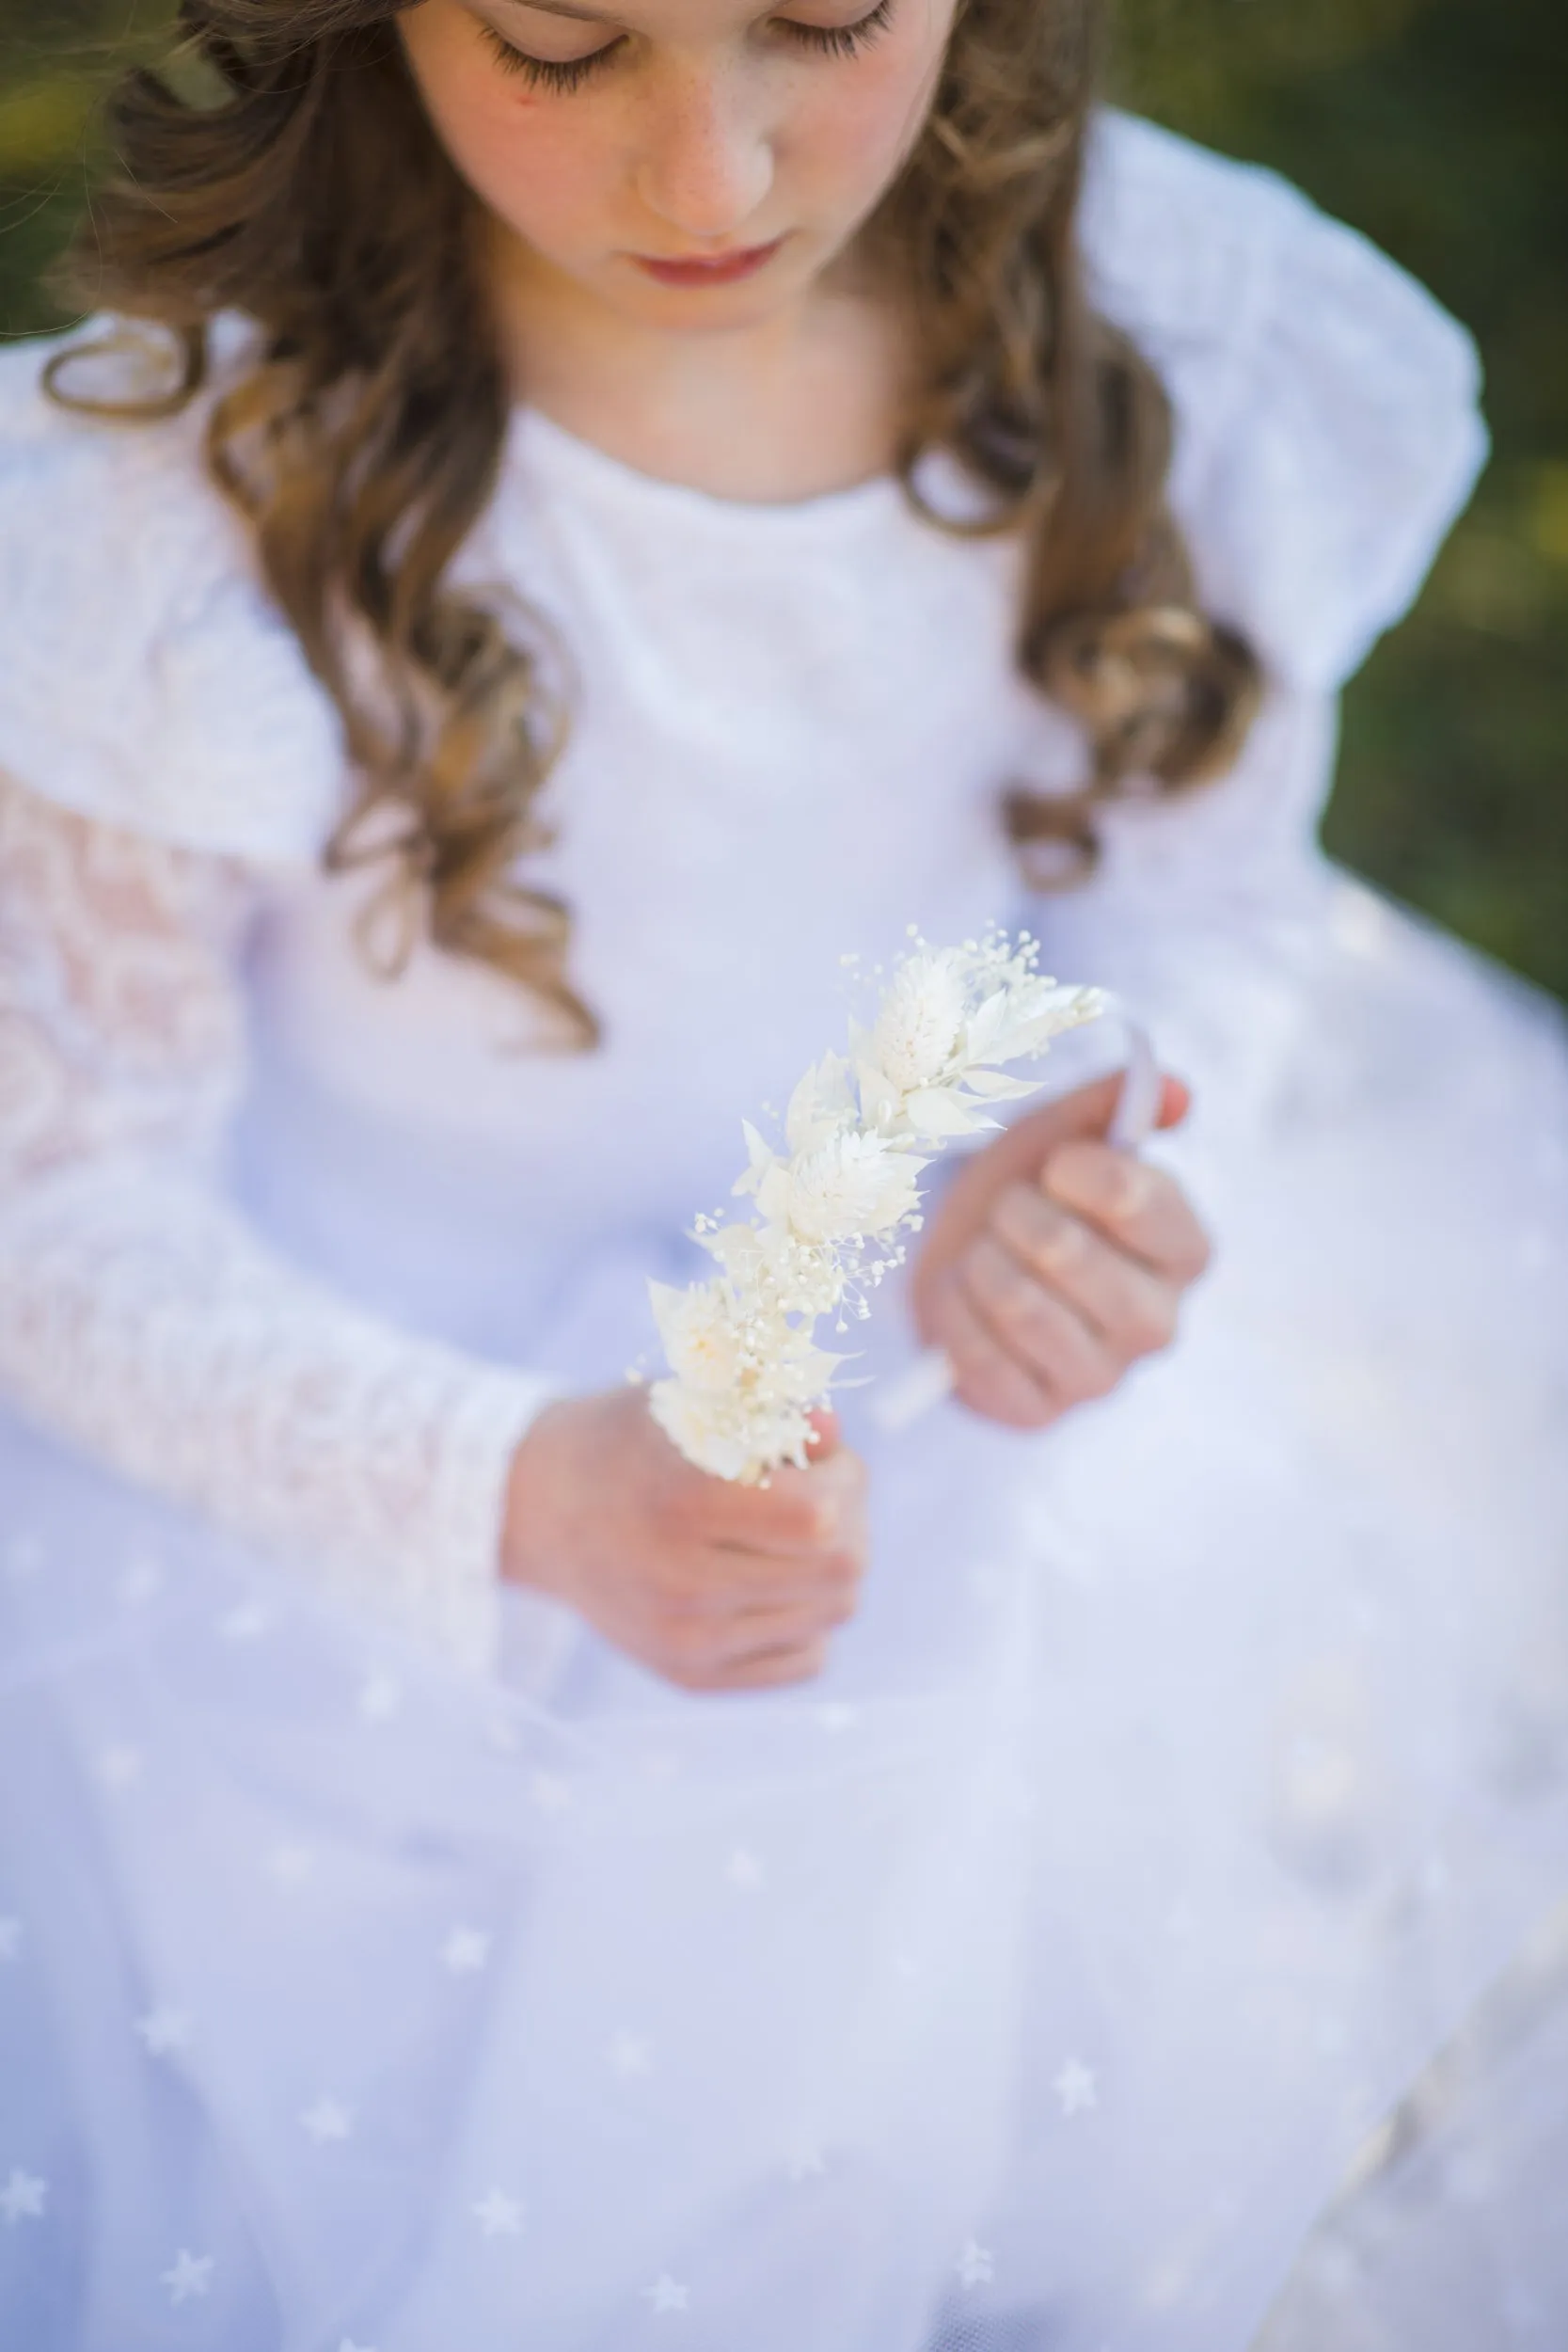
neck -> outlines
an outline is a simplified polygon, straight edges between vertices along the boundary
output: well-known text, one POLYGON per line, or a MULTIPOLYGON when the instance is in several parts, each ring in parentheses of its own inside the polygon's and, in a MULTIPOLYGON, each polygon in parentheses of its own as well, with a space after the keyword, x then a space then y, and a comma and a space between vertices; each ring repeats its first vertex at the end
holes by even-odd
POLYGON ((904 337, 893 308, 846 271, 816 282, 799 297, 722 330, 671 332, 618 312, 556 271, 503 231, 496 238, 494 281, 505 358, 518 397, 625 463, 654 475, 739 501, 787 501, 832 492, 887 471, 892 462, 902 390, 904 337))

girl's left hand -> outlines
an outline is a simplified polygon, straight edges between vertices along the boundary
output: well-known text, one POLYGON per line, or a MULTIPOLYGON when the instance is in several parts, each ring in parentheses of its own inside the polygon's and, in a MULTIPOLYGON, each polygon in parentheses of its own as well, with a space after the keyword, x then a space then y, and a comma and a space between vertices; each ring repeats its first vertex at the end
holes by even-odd
MULTIPOLYGON (((1017 1122, 962 1165, 933 1218, 912 1275, 912 1309, 924 1343, 948 1351, 958 1399, 985 1417, 1017 1428, 1041 1429, 1076 1405, 1108 1394, 1137 1359, 1164 1348, 1175 1335, 1182 1295, 1210 1263, 1208 1237, 1178 1184, 1168 1174, 1104 1143, 1121 1083, 1117 1076, 1081 1089, 1017 1122)), ((1178 1080, 1165 1078, 1158 1125, 1169 1128, 1185 1117, 1191 1097, 1178 1080)))

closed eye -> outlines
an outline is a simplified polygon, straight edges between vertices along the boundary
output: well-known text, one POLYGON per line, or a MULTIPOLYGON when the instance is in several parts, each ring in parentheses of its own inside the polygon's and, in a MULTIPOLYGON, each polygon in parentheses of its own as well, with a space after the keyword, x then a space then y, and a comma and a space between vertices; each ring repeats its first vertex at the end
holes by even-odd
POLYGON ((839 26, 814 26, 785 18, 774 19, 778 30, 801 44, 831 56, 848 56, 857 54, 885 31, 893 13, 893 0, 879 0, 869 13, 851 24, 839 26))
POLYGON ((624 36, 619 36, 583 57, 562 61, 542 59, 517 48, 490 24, 481 19, 477 28, 504 72, 524 78, 531 86, 563 92, 576 90, 623 46, 624 36))
MULTIPOLYGON (((530 86, 564 93, 578 89, 623 47, 625 36, 618 36, 584 57, 562 61, 540 58, 514 45, 487 22, 478 20, 478 30, 503 72, 523 78, 530 86)), ((855 56, 887 29, 893 11, 894 0, 881 0, 864 16, 849 25, 817 26, 783 17, 772 20, 777 30, 792 41, 823 55, 846 57, 855 56)))

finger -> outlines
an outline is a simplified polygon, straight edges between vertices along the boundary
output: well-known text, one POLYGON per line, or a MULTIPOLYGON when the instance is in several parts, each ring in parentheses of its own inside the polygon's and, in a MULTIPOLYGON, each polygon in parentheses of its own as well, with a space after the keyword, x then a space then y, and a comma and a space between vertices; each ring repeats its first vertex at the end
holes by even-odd
POLYGON ((1180 1305, 1180 1286, 1159 1275, 1037 1189, 1018 1184, 1000 1197, 992 1213, 990 1232, 1024 1271, 1064 1298, 1101 1342, 1125 1360, 1166 1346, 1175 1335, 1180 1305))
POLYGON ((691 1692, 766 1688, 811 1678, 822 1672, 828 1661, 829 1643, 820 1635, 786 1642, 731 1658, 654 1645, 646 1654, 646 1661, 670 1681, 691 1692))
POLYGON ((828 1460, 802 1470, 787 1463, 774 1471, 766 1486, 745 1486, 730 1482, 704 1481, 702 1493, 693 1495, 694 1517, 688 1523, 691 1533, 712 1543, 729 1545, 754 1552, 796 1557, 836 1549, 860 1539, 863 1530, 865 1477, 863 1462, 845 1446, 828 1460))
POLYGON ((781 1610, 824 1613, 852 1604, 867 1565, 864 1544, 849 1543, 808 1553, 757 1552, 724 1544, 691 1549, 682 1555, 663 1583, 662 1603, 673 1615, 714 1622, 781 1610))
POLYGON ((955 1268, 945 1279, 932 1311, 933 1339, 945 1347, 953 1366, 955 1392, 969 1408, 1010 1427, 1039 1429, 1057 1417, 1057 1406, 1045 1390, 999 1341, 965 1294, 955 1268))
POLYGON ((1209 1246, 1202 1227, 1177 1182, 1164 1170, 1096 1142, 1081 1140, 1065 1145, 1049 1160, 1040 1181, 1044 1193, 1101 1230, 1117 1246, 1163 1276, 1182 1283, 1195 1279, 1208 1264, 1209 1246))
POLYGON ((812 1606, 750 1610, 736 1614, 714 1634, 714 1657, 724 1665, 739 1663, 755 1657, 805 1648, 826 1641, 837 1628, 850 1621, 854 1613, 853 1600, 847 1596, 812 1606))
POLYGON ((722 1669, 707 1687, 720 1691, 736 1691, 773 1688, 817 1679, 826 1669, 829 1656, 828 1643, 816 1642, 795 1648, 756 1656, 722 1669))
POLYGON ((965 1293, 990 1334, 1046 1393, 1056 1410, 1108 1393, 1124 1369, 1099 1334, 1069 1303, 1032 1276, 1000 1242, 989 1233, 977 1238, 960 1270, 965 1293))

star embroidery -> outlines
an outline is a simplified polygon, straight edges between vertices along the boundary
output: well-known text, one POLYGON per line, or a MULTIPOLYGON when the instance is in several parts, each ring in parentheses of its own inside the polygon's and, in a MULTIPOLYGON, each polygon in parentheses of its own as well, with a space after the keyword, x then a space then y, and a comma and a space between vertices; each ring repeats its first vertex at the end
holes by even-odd
POLYGON ((8 2228, 24 2218, 40 2218, 43 2216, 48 2185, 44 2177, 32 2175, 14 2167, 0 2192, 0 2213, 8 2228))
POLYGON ((482 1971, 487 1963, 491 1939, 487 1933, 467 1926, 457 1925, 449 1933, 441 1948, 441 1958, 447 1969, 455 1975, 482 1971))
POLYGON ((979 2245, 973 2237, 965 2242, 956 2265, 957 2276, 966 2288, 991 2282, 994 2276, 994 2257, 991 2251, 979 2245))
POLYGON ((822 1729, 831 1734, 838 1734, 852 1728, 858 1720, 856 1708, 843 1702, 829 1702, 819 1706, 816 1710, 816 1721, 822 1729))
POLYGON ((101 1775, 105 1786, 112 1790, 129 1787, 140 1778, 143 1767, 143 1758, 139 1750, 131 1745, 118 1744, 104 1751, 101 1758, 101 1775))
POLYGON ((374 2347, 358 2345, 351 2339, 345 2336, 341 2342, 338 2352, 374 2352, 374 2347))
POLYGON ((218 1622, 218 1631, 225 1641, 236 1644, 253 1641, 264 1633, 269 1621, 266 1610, 256 1600, 246 1600, 237 1604, 224 1614, 218 1622))
POLYGON ((669 2273, 663 2273, 655 2283, 643 2290, 643 2297, 651 2303, 656 2314, 683 2313, 689 2310, 689 2289, 673 2279, 669 2273))
POLYGON ((36 1536, 17 1536, 8 1544, 5 1556, 5 1568, 8 1577, 19 1580, 37 1573, 42 1563, 42 1546, 36 1536))
POLYGON ((473 2210, 486 2238, 499 2235, 514 2236, 520 2234, 523 2221, 523 2208, 520 2201, 508 2196, 498 2188, 492 2187, 483 2199, 474 2205, 473 2210))
POLYGON ((651 2044, 644 2039, 625 2031, 615 2035, 606 2053, 609 2063, 616 2074, 626 2077, 645 2075, 651 2071, 652 2061, 651 2044))
POLYGON ((147 1555, 133 1561, 120 1580, 118 1590, 120 1602, 127 1607, 143 1606, 154 1598, 164 1584, 164 1571, 160 1563, 147 1555))
POLYGON ((311 2106, 301 2113, 299 2120, 306 2132, 320 2144, 345 2141, 352 2134, 354 2122, 353 2111, 335 2098, 323 2094, 311 2106))
POLYGON ((135 2021, 135 2028, 150 2056, 162 2057, 183 2050, 189 2043, 190 2021, 186 2013, 175 2008, 160 2006, 135 2021))
POLYGON ((1067 2118, 1094 2109, 1098 2104, 1096 2079, 1092 2071, 1081 2059, 1069 2058, 1062 2065, 1053 2085, 1062 2115, 1067 2118))
POLYGON ((556 1814, 567 1808, 571 1802, 571 1789, 569 1782, 560 1775, 539 1771, 531 1777, 530 1795, 534 1805, 545 1814, 556 1814))
POLYGON ((171 2268, 161 2275, 161 2282, 167 2288, 171 2302, 177 2305, 190 2299, 206 2296, 209 2292, 215 2257, 197 2257, 182 2248, 171 2268))
POLYGON ((789 2153, 785 2167, 788 2178, 795 2183, 824 2175, 827 2169, 826 2159, 820 2148, 815 2144, 803 2144, 789 2153))
POLYGON ((741 1891, 752 1891, 762 1885, 765 1876, 764 1867, 757 1857, 745 1848, 737 1848, 729 1859, 726 1874, 732 1885, 741 1891))
POLYGON ((301 1844, 285 1842, 273 1848, 266 1858, 265 1866, 268 1872, 279 1884, 295 1884, 309 1877, 314 1866, 314 1857, 310 1849, 301 1844))
POLYGON ((369 1674, 359 1691, 356 1703, 359 1717, 367 1723, 380 1723, 389 1720, 399 1711, 403 1699, 402 1685, 392 1677, 381 1670, 369 1674))
POLYGON ((13 1915, 0 1916, 0 1963, 15 1962, 19 1955, 22 1934, 22 1922, 13 1915))

